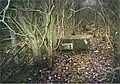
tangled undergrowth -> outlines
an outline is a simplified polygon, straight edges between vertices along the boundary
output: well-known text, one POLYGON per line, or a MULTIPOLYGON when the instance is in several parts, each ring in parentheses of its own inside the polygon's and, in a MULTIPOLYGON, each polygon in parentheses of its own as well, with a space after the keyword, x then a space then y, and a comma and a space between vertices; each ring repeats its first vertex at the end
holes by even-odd
MULTIPOLYGON (((77 54, 73 53, 59 53, 61 54, 57 55, 57 59, 55 59, 54 63, 53 67, 54 66, 52 70, 48 70, 47 68, 40 69, 39 67, 30 67, 22 72, 19 73, 15 76, 12 77, 17 79, 14 81, 15 82, 23 82, 36 83, 34 82, 41 83, 47 83, 45 82, 52 83, 74 83, 72 82, 81 83, 101 83, 110 82, 108 83, 114 82, 114 76, 113 59, 113 55, 114 55, 112 50, 112 46, 108 46, 106 43, 106 39, 104 35, 105 35, 103 31, 103 36, 96 36, 92 38, 91 37, 89 49, 90 51, 87 53, 81 53, 77 54), (20 75, 18 78, 18 74, 20 75)), ((10 79, 10 82, 11 80, 13 83, 13 79, 10 79)), ((116 78, 119 79, 119 77, 116 78)))
MULTIPOLYGON (((120 72, 120 68, 118 66, 118 72, 117 77, 115 70, 113 66, 114 60, 114 44, 113 40, 115 35, 116 35, 115 24, 110 19, 111 15, 110 17, 108 14, 104 14, 104 11, 101 7, 101 10, 103 13, 99 13, 100 12, 96 10, 89 7, 87 8, 91 10, 92 10, 98 13, 98 14, 101 18, 101 20, 99 17, 99 20, 97 24, 95 22, 97 21, 93 21, 93 23, 85 23, 85 25, 84 25, 81 23, 77 25, 82 25, 82 26, 78 28, 74 27, 74 34, 71 30, 68 25, 68 30, 69 30, 68 34, 81 35, 91 35, 94 37, 90 39, 89 51, 87 53, 71 54, 67 54, 62 52, 62 54, 58 54, 56 60, 55 58, 53 68, 54 69, 50 70, 46 68, 41 69, 38 65, 38 67, 32 66, 28 66, 30 62, 28 55, 26 55, 21 58, 18 59, 20 59, 20 63, 19 64, 15 64, 14 60, 14 56, 11 55, 7 56, 2 56, 0 65, 1 68, 0 73, 2 73, 2 82, 14 82, 36 83, 71 83, 75 82, 80 83, 113 83, 115 79, 118 79, 117 83, 118 82, 120 82, 120 75, 119 77, 120 72), (107 17, 103 15, 107 15, 108 17, 107 17), (103 23, 102 25, 99 23, 103 23)), ((3 17, 0 21, 1 22, 10 30, 12 30, 14 34, 18 35, 18 33, 14 32, 15 31, 11 29, 4 19, 5 19, 6 10, 7 10, 9 6, 9 2, 8 4, 4 10, 3 11, 3 17)), ((78 12, 80 10, 76 11, 71 9, 74 13, 78 12)), ((10 0, 7 1, 10 2, 10 0)), ((64 13, 64 12, 65 11, 61 12, 64 13)), ((64 14, 63 17, 64 19, 64 14)))

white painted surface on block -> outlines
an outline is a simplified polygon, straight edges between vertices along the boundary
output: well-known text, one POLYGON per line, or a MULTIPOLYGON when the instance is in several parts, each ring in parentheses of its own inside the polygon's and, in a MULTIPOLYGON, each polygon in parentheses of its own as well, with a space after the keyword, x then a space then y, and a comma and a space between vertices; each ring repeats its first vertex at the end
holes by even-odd
POLYGON ((73 43, 63 43, 62 46, 64 50, 73 50, 73 43))

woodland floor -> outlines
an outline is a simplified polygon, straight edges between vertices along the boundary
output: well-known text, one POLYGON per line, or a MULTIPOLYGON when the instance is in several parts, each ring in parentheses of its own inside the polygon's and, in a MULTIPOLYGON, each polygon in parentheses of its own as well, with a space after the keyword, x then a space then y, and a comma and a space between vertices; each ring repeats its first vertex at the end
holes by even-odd
MULTIPOLYGON (((8 81, 5 82, 18 82, 37 83, 69 83, 77 82, 82 83, 80 82, 89 83, 98 83, 113 82, 113 72, 112 61, 112 57, 110 56, 98 56, 95 54, 94 56, 82 55, 75 55, 71 57, 70 55, 63 55, 59 58, 62 58, 55 64, 55 68, 53 70, 49 70, 45 68, 41 69, 38 67, 26 67, 23 69, 18 73, 14 75, 14 74, 10 77, 8 81)), ((119 77, 118 78, 119 80, 119 77)))
MULTIPOLYGON (((104 32, 102 32, 103 36, 98 36, 100 35, 93 37, 90 41, 90 51, 85 53, 85 52, 78 53, 74 52, 70 53, 62 53, 64 52, 59 53, 54 61, 54 64, 52 70, 50 70, 46 68, 43 67, 42 69, 39 67, 32 66, 28 66, 26 62, 24 61, 22 61, 20 65, 15 65, 15 63, 14 62, 9 60, 5 63, 2 64, 4 65, 0 65, 1 67, 1 74, 2 78, 1 81, 4 82, 16 82, 35 83, 69 83, 73 82, 82 83, 107 83, 120 82, 120 70, 118 69, 119 70, 115 72, 114 70, 114 66, 113 65, 114 61, 113 57, 114 55, 112 46, 108 46, 106 42, 107 42, 105 38, 104 37, 104 32)), ((106 31, 101 28, 99 29, 102 29, 98 31, 104 31, 106 31)), ((94 31, 89 31, 89 33, 92 32, 94 31)), ((8 56, 4 58, 11 57, 9 56, 8 56)), ((120 60, 115 59, 118 61, 116 62, 120 61, 120 60)), ((97 30, 95 30, 96 31, 97 33, 97 30)))
MULTIPOLYGON (((55 61, 54 66, 52 70, 49 70, 45 68, 41 69, 39 67, 35 67, 31 66, 22 65, 20 69, 15 72, 10 76, 8 75, 9 76, 7 81, 4 82, 18 82, 37 83, 70 83, 77 82, 82 83, 80 82, 89 83, 99 83, 114 82, 114 78, 115 74, 113 72, 113 60, 112 56, 111 49, 105 49, 103 44, 96 46, 95 44, 91 44, 93 49, 91 52, 87 53, 81 53, 77 54, 73 53, 62 53, 58 55, 56 60, 55 61), (97 48, 98 47, 100 48, 97 48)), ((119 82, 120 82, 119 78, 120 78, 117 74, 116 81, 119 82)), ((97 41, 98 40, 94 39, 95 40, 97 41)), ((99 43, 100 41, 100 40, 98 41, 99 43)), ((17 66, 14 67, 17 68, 17 66)))

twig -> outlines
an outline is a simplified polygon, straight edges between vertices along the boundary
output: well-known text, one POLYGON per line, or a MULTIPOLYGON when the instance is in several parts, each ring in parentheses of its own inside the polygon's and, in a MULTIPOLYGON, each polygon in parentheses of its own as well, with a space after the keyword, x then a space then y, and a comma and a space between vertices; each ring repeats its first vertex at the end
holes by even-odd
POLYGON ((11 75, 14 70, 11 70, 7 76, 3 79, 3 82, 11 75))
POLYGON ((10 4, 10 1, 12 0, 8 0, 7 6, 3 9, 3 16, 2 21, 4 21, 6 13, 7 10, 10 4))
POLYGON ((120 70, 120 67, 116 67, 118 68, 113 69, 113 71, 118 70, 120 70))
POLYGON ((6 25, 8 29, 14 33, 14 34, 22 36, 26 36, 15 32, 8 24, 4 21, 6 16, 5 17, 6 13, 6 12, 10 4, 10 1, 12 0, 8 0, 8 2, 7 6, 3 9, 3 13, 2 20, 0 20, 0 22, 1 22, 6 25))
POLYGON ((5 24, 9 30, 13 32, 15 34, 21 36, 27 36, 19 33, 16 33, 7 23, 2 20, 3 24, 5 24))
POLYGON ((21 27, 22 29, 22 25, 13 18, 11 16, 11 19, 13 23, 14 25, 15 23, 15 25, 22 34, 24 35, 23 31, 18 27, 21 27))
POLYGON ((4 57, 0 65, 0 66, 4 63, 5 59, 5 57, 4 57))
POLYGON ((76 13, 77 12, 81 11, 85 9, 89 9, 97 12, 102 18, 105 23, 106 23, 104 16, 98 11, 97 10, 90 7, 84 7, 82 8, 77 10, 71 9, 70 10, 76 13))
POLYGON ((70 10, 74 12, 75 12, 75 13, 88 8, 89 7, 84 7, 82 8, 77 10, 71 9, 70 10))
MULTIPOLYGON (((17 8, 17 7, 15 8, 19 11, 32 12, 39 12, 43 14, 45 14, 47 13, 40 10, 31 9, 25 8, 17 8)), ((13 9, 12 8, 12 10, 13 10, 13 9)))
MULTIPOLYGON (((6 16, 5 17, 5 18, 10 19, 10 17, 6 16)), ((3 15, 0 15, 0 17, 4 18, 3 17, 3 15)))

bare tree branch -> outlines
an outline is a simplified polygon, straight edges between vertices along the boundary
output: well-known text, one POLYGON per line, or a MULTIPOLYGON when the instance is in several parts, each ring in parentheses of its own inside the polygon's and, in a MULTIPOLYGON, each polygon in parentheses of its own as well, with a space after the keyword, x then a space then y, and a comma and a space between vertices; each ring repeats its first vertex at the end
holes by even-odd
POLYGON ((6 27, 15 34, 18 35, 22 36, 26 36, 27 35, 23 35, 15 32, 5 21, 6 16, 6 12, 9 7, 10 3, 11 0, 8 0, 7 5, 3 10, 2 20, 0 20, 1 23, 2 21, 3 25, 4 23, 6 27))
POLYGON ((10 4, 10 1, 12 0, 8 0, 7 6, 3 9, 3 16, 2 21, 4 21, 6 13, 7 10, 10 4))

